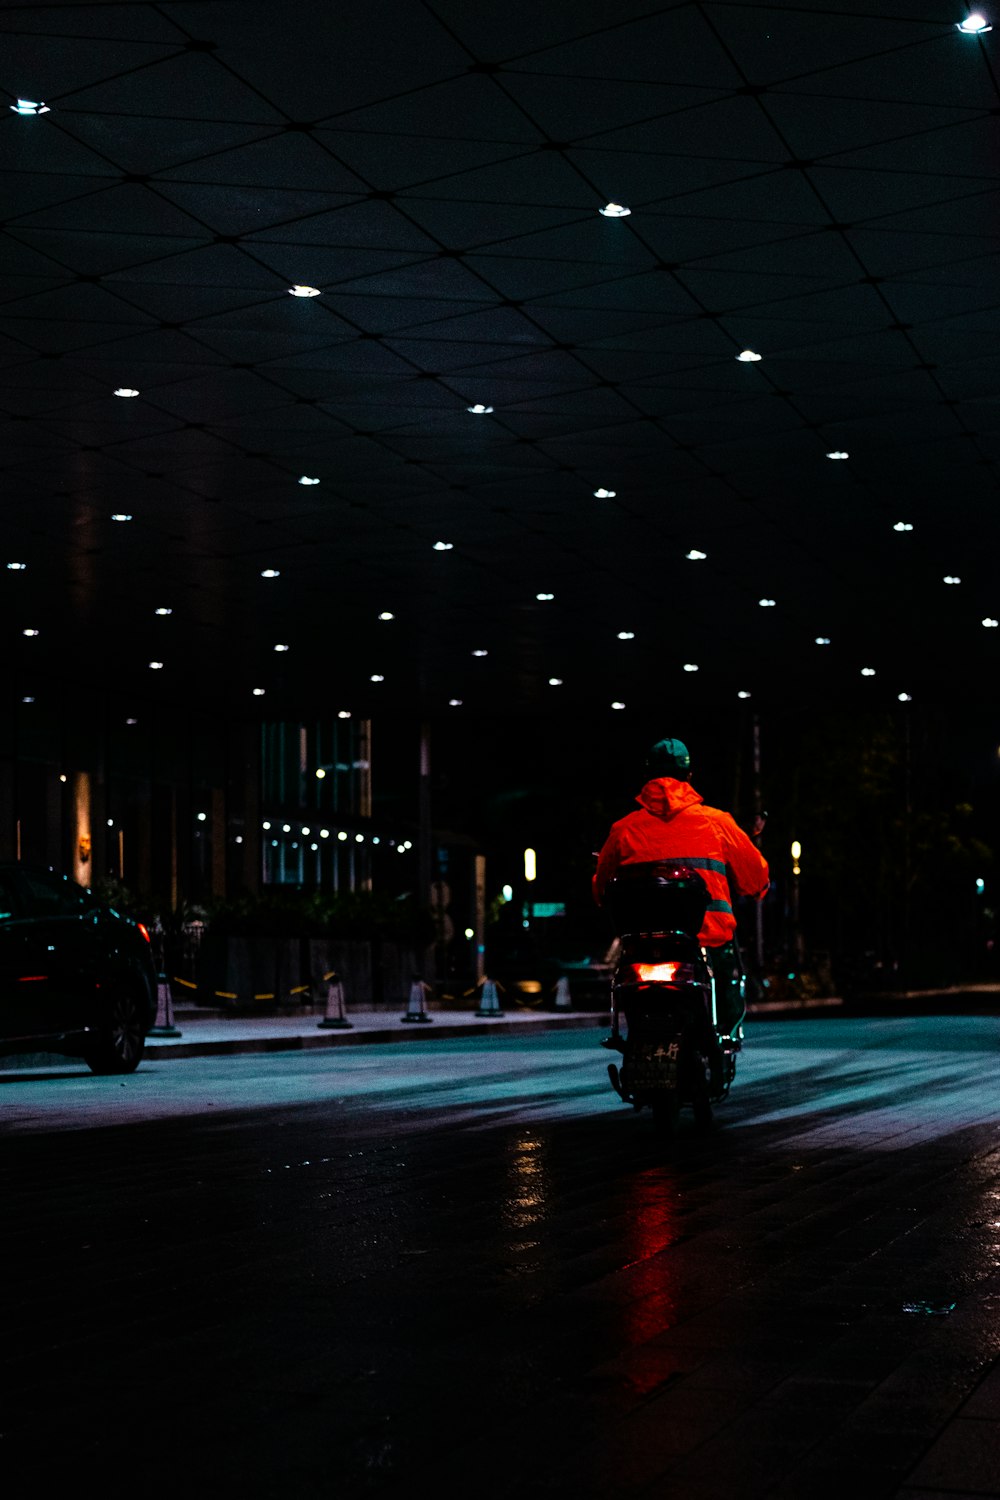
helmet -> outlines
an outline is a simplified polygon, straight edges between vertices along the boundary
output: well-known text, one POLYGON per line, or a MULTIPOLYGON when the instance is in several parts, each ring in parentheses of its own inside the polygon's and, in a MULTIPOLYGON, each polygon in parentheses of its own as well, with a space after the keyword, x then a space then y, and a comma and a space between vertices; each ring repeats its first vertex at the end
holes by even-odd
POLYGON ((658 741, 649 749, 646 758, 646 769, 651 777, 668 777, 687 780, 690 774, 691 760, 689 752, 684 743, 677 739, 666 738, 658 741))

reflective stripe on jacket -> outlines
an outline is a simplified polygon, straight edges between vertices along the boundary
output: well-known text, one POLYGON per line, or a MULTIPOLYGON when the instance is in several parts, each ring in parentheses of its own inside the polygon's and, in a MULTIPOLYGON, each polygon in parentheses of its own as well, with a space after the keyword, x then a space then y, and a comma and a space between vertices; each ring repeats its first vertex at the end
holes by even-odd
POLYGON ((699 937, 703 945, 716 947, 732 939, 736 925, 731 892, 761 899, 768 889, 768 866, 754 844, 728 813, 706 805, 690 784, 667 777, 647 781, 637 799, 639 808, 614 824, 600 853, 592 887, 598 904, 619 866, 665 859, 682 861, 702 874, 708 889, 709 903, 699 937))

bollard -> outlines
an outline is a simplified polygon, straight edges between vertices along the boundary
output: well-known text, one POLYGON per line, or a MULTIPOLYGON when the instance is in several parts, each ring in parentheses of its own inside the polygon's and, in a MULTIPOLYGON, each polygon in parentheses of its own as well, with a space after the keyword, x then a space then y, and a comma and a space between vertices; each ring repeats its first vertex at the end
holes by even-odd
POLYGON ((179 1037, 183 1034, 174 1024, 172 996, 169 982, 165 974, 158 974, 157 994, 157 1013, 155 1023, 146 1034, 151 1037, 179 1037))
POLYGON ((478 1017, 498 1017, 502 1015, 499 998, 497 984, 488 978, 484 977, 479 1009, 474 1013, 478 1017))
POLYGON ((572 1002, 569 981, 566 976, 560 976, 555 987, 555 997, 554 1004, 556 1009, 571 1008, 572 1002))
POLYGON ((353 1024, 346 1017, 343 984, 339 976, 334 971, 322 976, 327 983, 327 993, 324 1017, 317 1023, 319 1028, 328 1029, 351 1029, 353 1024))
POLYGON ((400 1019, 404 1022, 415 1023, 426 1023, 432 1020, 426 1009, 426 994, 430 986, 417 976, 413 976, 410 992, 408 1012, 400 1019))

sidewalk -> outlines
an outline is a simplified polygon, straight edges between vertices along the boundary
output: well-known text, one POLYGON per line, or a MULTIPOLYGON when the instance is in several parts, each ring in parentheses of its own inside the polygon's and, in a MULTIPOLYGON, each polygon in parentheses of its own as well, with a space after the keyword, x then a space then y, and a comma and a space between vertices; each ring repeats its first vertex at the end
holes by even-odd
POLYGON ((174 1009, 176 1036, 158 1035, 155 1028, 147 1038, 146 1053, 160 1058, 220 1055, 462 1037, 480 1033, 509 1034, 513 1031, 536 1031, 552 1029, 594 1028, 607 1023, 606 1012, 514 1010, 483 1018, 473 1012, 429 1009, 427 1022, 404 1022, 405 1001, 398 1008, 349 1012, 347 1026, 323 1027, 323 1011, 282 1016, 228 1015, 182 1008, 174 1009))

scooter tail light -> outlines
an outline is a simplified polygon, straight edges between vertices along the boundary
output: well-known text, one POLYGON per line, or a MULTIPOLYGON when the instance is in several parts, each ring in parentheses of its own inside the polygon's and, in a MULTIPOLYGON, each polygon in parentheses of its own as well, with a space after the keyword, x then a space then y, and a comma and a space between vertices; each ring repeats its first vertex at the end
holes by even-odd
POLYGON ((137 922, 138 929, 148 944, 151 943, 150 933, 144 924, 140 922, 137 922))
POLYGON ((640 963, 631 964, 632 971, 638 981, 643 983, 658 982, 670 982, 676 979, 678 975, 686 966, 678 962, 640 963))

